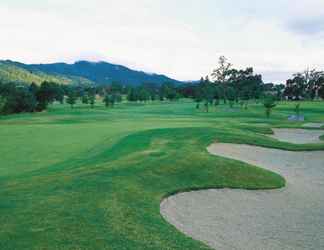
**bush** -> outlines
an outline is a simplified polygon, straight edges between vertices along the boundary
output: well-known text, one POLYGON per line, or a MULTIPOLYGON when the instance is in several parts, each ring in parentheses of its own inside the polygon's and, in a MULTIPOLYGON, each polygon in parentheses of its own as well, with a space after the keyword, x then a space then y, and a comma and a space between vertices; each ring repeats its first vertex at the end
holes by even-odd
POLYGON ((269 118, 271 114, 272 109, 276 106, 275 98, 274 97, 269 95, 264 98, 263 104, 266 110, 266 114, 267 118, 269 118))
POLYGON ((33 112, 36 110, 37 102, 35 97, 26 87, 22 86, 15 86, 17 87, 11 89, 9 93, 8 92, 6 97, 2 96, 0 102, 1 112, 5 114, 19 113, 26 112, 33 112))

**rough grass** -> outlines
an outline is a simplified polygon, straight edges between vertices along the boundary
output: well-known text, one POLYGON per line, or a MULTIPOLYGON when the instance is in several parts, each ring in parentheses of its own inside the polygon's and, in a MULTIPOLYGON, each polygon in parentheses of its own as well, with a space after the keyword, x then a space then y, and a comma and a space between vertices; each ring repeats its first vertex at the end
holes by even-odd
MULTIPOLYGON (((248 111, 237 109, 228 113, 228 108, 222 105, 208 114, 195 109, 193 103, 186 101, 175 103, 153 103, 145 105, 121 104, 111 111, 99 106, 93 110, 81 105, 72 110, 65 106, 55 105, 47 112, 36 114, 26 114, 0 117, 0 222, 0 249, 208 249, 208 247, 187 237, 163 220, 159 212, 159 206, 162 199, 170 194, 187 190, 228 187, 232 188, 261 189, 278 188, 285 185, 284 179, 276 174, 241 162, 210 155, 205 148, 214 141, 243 143, 290 150, 311 150, 324 149, 324 144, 310 145, 296 145, 277 141, 264 135, 272 133, 271 127, 301 127, 302 123, 289 123, 286 116, 293 112, 293 105, 285 103, 275 109, 272 118, 266 119, 261 105, 251 105, 248 111)), ((303 103, 307 121, 317 121, 324 120, 323 111, 324 107, 323 103, 303 103)))

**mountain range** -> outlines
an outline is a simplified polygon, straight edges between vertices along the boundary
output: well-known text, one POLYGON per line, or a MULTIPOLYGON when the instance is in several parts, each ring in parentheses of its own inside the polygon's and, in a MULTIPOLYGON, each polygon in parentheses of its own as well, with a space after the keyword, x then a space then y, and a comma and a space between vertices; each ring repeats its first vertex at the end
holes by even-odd
POLYGON ((18 82, 30 84, 33 82, 39 84, 44 81, 51 81, 63 84, 80 84, 105 85, 116 82, 126 85, 135 86, 146 83, 162 84, 166 82, 171 82, 175 84, 181 84, 182 82, 171 78, 161 74, 152 74, 141 71, 134 70, 124 66, 105 62, 101 62, 79 61, 72 64, 63 63, 41 64, 26 64, 9 60, 0 60, 0 81, 5 82, 18 82))

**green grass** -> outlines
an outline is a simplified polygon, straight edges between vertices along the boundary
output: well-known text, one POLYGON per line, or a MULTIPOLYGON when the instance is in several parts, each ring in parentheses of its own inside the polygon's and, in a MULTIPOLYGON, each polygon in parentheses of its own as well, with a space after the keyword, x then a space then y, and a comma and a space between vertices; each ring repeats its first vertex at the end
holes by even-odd
MULTIPOLYGON (((0 249, 209 249, 205 245, 185 236, 163 220, 159 212, 159 206, 162 199, 167 196, 181 191, 211 188, 225 188, 264 189, 279 188, 285 185, 284 179, 277 174, 237 161, 210 155, 205 148, 214 141, 252 144, 289 150, 313 150, 324 149, 324 143, 315 145, 296 145, 277 141, 265 135, 272 133, 271 127, 301 127, 302 123, 288 122, 287 116, 293 112, 294 104, 283 103, 275 109, 271 118, 266 120, 262 105, 251 105, 249 110, 236 109, 230 112, 227 106, 221 105, 207 114, 194 108, 194 104, 184 99, 178 103, 122 104, 113 109, 106 109, 101 105, 92 110, 80 104, 73 111, 66 106, 53 105, 48 112, 0 117, 0 249)), ((302 104, 304 114, 308 122, 324 121, 324 103, 314 102, 302 104)))

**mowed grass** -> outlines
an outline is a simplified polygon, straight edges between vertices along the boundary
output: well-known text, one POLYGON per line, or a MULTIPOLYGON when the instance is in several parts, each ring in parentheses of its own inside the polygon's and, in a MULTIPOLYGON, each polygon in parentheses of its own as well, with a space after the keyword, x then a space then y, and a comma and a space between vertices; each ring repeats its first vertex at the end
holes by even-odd
MULTIPOLYGON (((290 150, 315 150, 324 149, 324 143, 315 145, 296 145, 277 141, 265 135, 271 133, 271 127, 301 127, 302 123, 288 122, 287 117, 293 113, 294 104, 290 103, 282 103, 274 111, 270 119, 265 118, 263 107, 259 104, 251 104, 249 110, 243 110, 238 107, 233 110, 224 105, 212 109, 209 114, 195 109, 195 104, 186 99, 175 103, 121 104, 112 109, 107 109, 99 105, 93 110, 81 104, 72 110, 66 105, 53 105, 48 112, 36 114, 25 114, 0 117, 0 249, 209 249, 205 245, 185 236, 163 220, 159 212, 160 203, 163 198, 174 193, 189 190, 212 188, 231 188, 262 189, 279 188, 285 185, 285 180, 277 174, 240 162, 208 154, 206 147, 215 141, 251 144, 290 150)), ((302 103, 302 111, 308 122, 324 121, 324 102, 302 103)))

